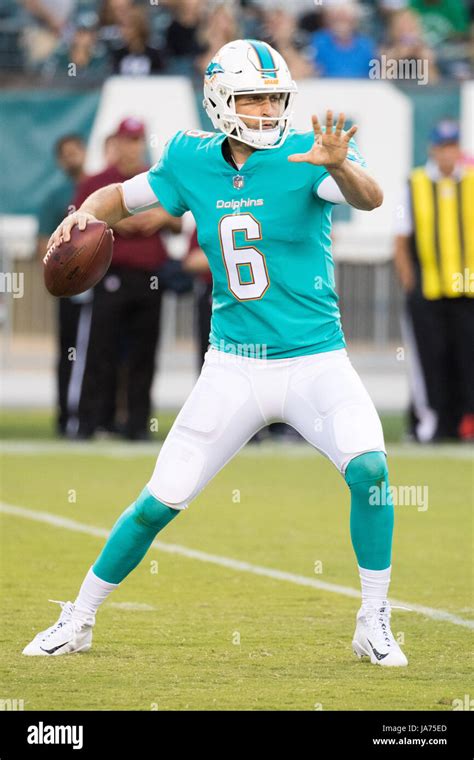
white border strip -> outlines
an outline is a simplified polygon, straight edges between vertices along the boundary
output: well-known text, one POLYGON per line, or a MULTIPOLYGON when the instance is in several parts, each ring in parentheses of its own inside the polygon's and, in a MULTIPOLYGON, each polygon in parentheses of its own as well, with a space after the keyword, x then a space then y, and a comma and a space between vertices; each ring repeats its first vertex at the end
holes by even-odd
MULTIPOLYGON (((164 552, 178 555, 242 572, 246 572, 276 580, 286 581, 301 586, 305 586, 353 598, 360 599, 360 591, 342 585, 334 584, 295 574, 245 562, 188 548, 180 545, 164 543, 160 541, 154 541, 152 547, 164 552)), ((0 502, 0 512, 11 515, 28 519, 69 530, 103 538, 109 536, 109 530, 80 523, 70 519, 49 513, 25 508, 0 502)), ((412 611, 435 620, 446 621, 465 628, 474 629, 474 620, 466 620, 446 611, 391 599, 391 604, 409 608, 412 611)))

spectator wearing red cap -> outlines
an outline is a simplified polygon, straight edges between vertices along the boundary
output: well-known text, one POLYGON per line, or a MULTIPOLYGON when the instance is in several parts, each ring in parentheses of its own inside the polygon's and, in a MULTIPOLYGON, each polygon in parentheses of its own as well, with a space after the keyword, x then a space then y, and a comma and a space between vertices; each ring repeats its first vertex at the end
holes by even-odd
MULTIPOLYGON (((116 390, 121 356, 125 356, 126 374, 126 417, 123 428, 125 437, 134 441, 149 438, 148 422, 150 411, 150 396, 159 331, 162 290, 159 286, 159 272, 167 260, 167 253, 158 229, 167 225, 176 230, 180 223, 160 208, 143 212, 121 222, 114 229, 114 252, 111 266, 105 277, 94 289, 91 319, 78 342, 76 361, 85 368, 81 378, 78 374, 75 395, 77 402, 75 418, 70 421, 68 431, 70 437, 89 438, 100 428, 113 431, 116 427, 115 420, 110 418, 115 406, 113 402, 116 390)), ((115 162, 100 173, 87 178, 79 187, 74 202, 76 208, 93 192, 105 186, 122 182, 146 170, 145 159, 145 125, 139 120, 129 116, 119 124, 114 140, 115 162)))

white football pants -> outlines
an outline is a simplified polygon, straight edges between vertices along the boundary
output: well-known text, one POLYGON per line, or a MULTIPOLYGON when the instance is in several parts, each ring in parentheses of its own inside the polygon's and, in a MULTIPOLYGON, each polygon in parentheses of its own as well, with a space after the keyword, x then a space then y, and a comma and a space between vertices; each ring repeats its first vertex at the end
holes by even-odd
POLYGON ((240 357, 210 348, 206 354, 202 371, 192 391, 176 419, 160 451, 153 474, 147 485, 152 494, 162 502, 176 509, 185 509, 213 477, 249 440, 258 430, 274 421, 283 421, 294 427, 308 442, 333 462, 342 474, 351 459, 367 451, 385 451, 382 427, 376 410, 358 375, 352 366, 345 349, 299 357, 271 360, 240 357))

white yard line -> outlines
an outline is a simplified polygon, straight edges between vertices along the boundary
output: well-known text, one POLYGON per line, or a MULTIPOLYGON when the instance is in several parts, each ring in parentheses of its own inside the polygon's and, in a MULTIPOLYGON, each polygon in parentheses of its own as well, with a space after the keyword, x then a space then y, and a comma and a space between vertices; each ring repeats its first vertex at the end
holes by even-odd
MULTIPOLYGON (((352 588, 322 581, 300 575, 261 566, 226 557, 188 548, 180 545, 164 543, 160 541, 154 541, 152 547, 161 551, 220 566, 240 572, 246 572, 275 580, 286 581, 301 586, 305 586, 353 598, 360 599, 360 592, 352 588)), ((110 532, 105 529, 85 524, 57 515, 0 502, 0 512, 10 515, 24 518, 56 527, 102 538, 106 538, 110 532)), ((433 619, 445 621, 470 629, 474 629, 474 620, 467 620, 459 617, 447 611, 391 599, 391 604, 406 607, 412 611, 433 619)))
MULTIPOLYGON (((0 441, 0 453, 24 455, 72 455, 95 456, 100 455, 113 458, 133 458, 146 456, 157 457, 163 442, 151 443, 137 443, 129 444, 119 441, 96 441, 90 442, 18 440, 20 441, 0 441)), ((409 443, 388 444, 388 455, 407 458, 444 458, 474 461, 474 446, 467 444, 422 445, 409 443)), ((314 457, 318 453, 307 443, 284 443, 263 442, 255 445, 247 445, 237 456, 246 458, 271 457, 292 457, 297 458, 314 457)))

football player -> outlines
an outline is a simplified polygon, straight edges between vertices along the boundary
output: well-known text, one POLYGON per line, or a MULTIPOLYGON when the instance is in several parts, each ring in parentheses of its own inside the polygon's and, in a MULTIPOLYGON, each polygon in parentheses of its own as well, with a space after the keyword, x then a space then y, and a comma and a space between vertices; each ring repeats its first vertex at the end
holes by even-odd
POLYGON ((213 309, 209 348, 200 377, 177 417, 161 449, 153 473, 137 499, 119 516, 100 555, 87 573, 75 602, 64 603, 57 624, 38 634, 24 650, 25 655, 61 655, 90 649, 96 612, 106 598, 142 560, 157 533, 180 514, 216 474, 259 429, 276 420, 288 423, 335 465, 346 481, 351 493, 350 532, 361 578, 362 598, 352 644, 355 654, 381 666, 404 666, 408 662, 391 632, 388 595, 394 511, 390 496, 383 431, 376 409, 347 355, 335 290, 330 238, 332 205, 344 202, 367 212, 382 204, 383 192, 368 172, 353 139, 357 126, 344 131, 344 114, 334 123, 332 112, 327 112, 325 129, 313 115, 311 131, 300 133, 291 128, 293 100, 297 89, 283 57, 268 45, 257 40, 239 40, 226 44, 210 62, 204 78, 204 106, 218 132, 180 131, 169 141, 159 162, 144 174, 94 192, 77 211, 62 221, 49 242, 69 241, 71 227, 99 219, 112 225, 131 214, 160 205, 175 217, 190 210, 196 219, 199 243, 208 257, 213 279, 213 309))

